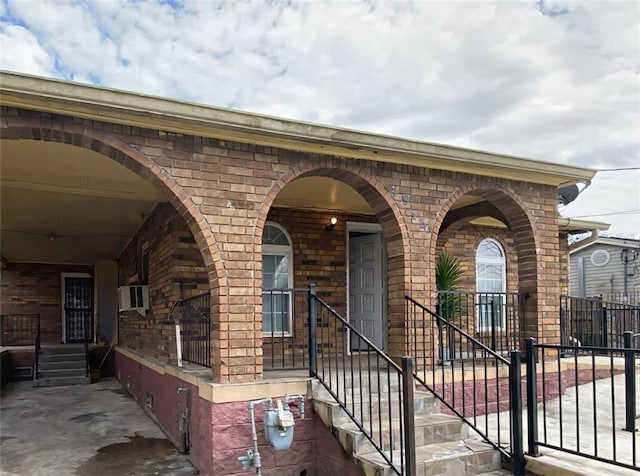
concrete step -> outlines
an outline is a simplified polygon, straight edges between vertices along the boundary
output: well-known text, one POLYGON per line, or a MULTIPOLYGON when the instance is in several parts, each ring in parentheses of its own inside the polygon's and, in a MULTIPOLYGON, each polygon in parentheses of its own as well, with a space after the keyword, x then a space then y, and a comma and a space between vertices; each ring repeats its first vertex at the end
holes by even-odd
POLYGON ((62 378, 69 377, 85 377, 86 373, 86 369, 84 367, 80 368, 70 368, 51 370, 38 370, 38 379, 62 378))
POLYGON ((348 368, 346 375, 342 375, 341 370, 338 373, 334 368, 330 373, 326 368, 324 376, 322 376, 322 370, 318 368, 318 373, 324 380, 330 384, 331 388, 341 392, 349 392, 353 389, 359 392, 361 388, 363 393, 384 393, 389 390, 396 391, 401 388, 401 382, 398 375, 393 372, 390 374, 385 370, 378 371, 374 369, 369 373, 364 370, 360 376, 356 367, 353 376, 348 368))
MULTIPOLYGON (((350 399, 359 400, 361 395, 366 396, 379 394, 388 397, 397 398, 400 393, 400 386, 392 382, 390 387, 385 379, 381 379, 379 386, 377 379, 373 378, 369 385, 368 378, 364 378, 361 385, 357 379, 343 381, 341 378, 339 381, 333 380, 327 382, 333 392, 337 394, 341 400, 350 399)), ((313 395, 319 398, 329 399, 333 398, 325 386, 316 379, 312 379, 310 383, 312 396, 313 395)))
MULTIPOLYGON (((441 414, 415 416, 414 420, 415 442, 416 447, 443 442, 459 441, 468 438, 468 428, 457 417, 441 414)), ((400 450, 402 438, 400 430, 401 426, 398 418, 385 419, 381 422, 375 421, 365 421, 362 425, 376 443, 381 444, 385 450, 400 450)), ((352 454, 364 454, 376 451, 371 443, 355 423, 350 421, 334 425, 333 429, 345 449, 352 454)))
POLYGON ((55 377, 39 378, 38 380, 34 380, 33 387, 45 387, 62 386, 69 385, 90 384, 92 378, 83 376, 67 377, 55 377))
MULTIPOLYGON (((474 440, 468 440, 461 446, 459 441, 446 442, 421 446, 416 449, 416 459, 417 463, 416 472, 417 476, 465 476, 480 475, 488 473, 495 476, 509 473, 503 473, 501 467, 501 454, 488 444, 474 440)), ((377 451, 372 453, 355 455, 354 459, 361 468, 366 476, 390 476, 395 474, 391 467, 377 451)), ((393 460, 400 462, 401 454, 395 454, 393 460)))
POLYGON ((42 373, 42 371, 53 370, 76 369, 80 369, 84 370, 85 366, 84 358, 81 360, 61 360, 47 361, 39 360, 39 369, 42 373))
POLYGON ((85 356, 84 351, 81 355, 76 353, 72 354, 63 353, 57 354, 41 354, 39 357, 39 361, 42 362, 68 361, 85 361, 85 356))
MULTIPOLYGON (((387 395, 369 394, 362 395, 361 400, 359 393, 353 400, 350 394, 345 402, 349 411, 362 421, 368 421, 382 416, 383 418, 391 414, 392 417, 399 417, 401 413, 399 401, 392 401, 390 405, 387 395)), ((326 391, 314 393, 313 403, 314 409, 326 426, 331 427, 343 422, 352 421, 345 410, 326 391)), ((415 415, 426 415, 440 412, 440 402, 430 393, 416 391, 414 395, 414 409, 415 415)))
POLYGON ((84 355, 84 345, 80 344, 69 344, 67 345, 45 346, 41 347, 41 355, 71 354, 79 354, 84 355))

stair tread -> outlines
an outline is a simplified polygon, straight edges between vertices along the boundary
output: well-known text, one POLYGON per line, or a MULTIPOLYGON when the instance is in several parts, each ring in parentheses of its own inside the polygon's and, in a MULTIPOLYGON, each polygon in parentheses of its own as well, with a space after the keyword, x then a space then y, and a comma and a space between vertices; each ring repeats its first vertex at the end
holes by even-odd
MULTIPOLYGON (((414 428, 444 424, 447 424, 452 422, 461 423, 459 418, 451 415, 441 414, 429 414, 425 415, 416 415, 414 418, 414 428)), ((398 429, 400 428, 400 418, 392 417, 391 419, 387 418, 383 418, 381 425, 383 430, 388 430, 390 423, 393 428, 398 429)), ((355 430, 359 431, 356 424, 349 420, 335 424, 336 428, 342 428, 348 430, 355 430)), ((372 425, 374 430, 378 430, 380 426, 376 419, 372 425)))
MULTIPOLYGON (((416 447, 416 462, 421 463, 432 461, 451 459, 466 456, 470 456, 480 453, 493 452, 497 451, 489 444, 478 440, 463 440, 465 444, 465 451, 457 451, 458 441, 443 442, 420 446, 416 447)), ((388 467, 388 465, 381 454, 377 452, 369 452, 371 453, 357 454, 358 458, 372 462, 376 464, 388 467)), ((494 474, 490 472, 487 474, 494 474)))
MULTIPOLYGON (((361 395, 359 393, 354 393, 355 399, 355 403, 366 403, 387 402, 390 400, 389 395, 380 395, 379 399, 378 394, 374 393, 372 394, 367 392, 361 395)), ((314 396, 312 400, 330 404, 338 404, 332 396, 326 391, 319 395, 314 396)), ((421 399, 436 399, 430 392, 420 392, 416 391, 414 394, 414 400, 421 399)), ((351 398, 351 393, 345 399, 348 404, 354 403, 351 398)), ((397 395, 392 396, 397 398, 397 395)))

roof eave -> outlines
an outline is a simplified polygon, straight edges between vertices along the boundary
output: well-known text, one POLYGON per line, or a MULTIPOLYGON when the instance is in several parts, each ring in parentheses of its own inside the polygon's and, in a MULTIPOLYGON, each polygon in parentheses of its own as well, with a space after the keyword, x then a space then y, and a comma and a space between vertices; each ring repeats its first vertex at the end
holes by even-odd
POLYGON ((244 142, 299 151, 402 164, 517 180, 559 186, 591 180, 597 171, 592 169, 523 158, 395 137, 309 123, 238 111, 87 85, 0 71, 0 105, 47 112, 171 132, 244 142))

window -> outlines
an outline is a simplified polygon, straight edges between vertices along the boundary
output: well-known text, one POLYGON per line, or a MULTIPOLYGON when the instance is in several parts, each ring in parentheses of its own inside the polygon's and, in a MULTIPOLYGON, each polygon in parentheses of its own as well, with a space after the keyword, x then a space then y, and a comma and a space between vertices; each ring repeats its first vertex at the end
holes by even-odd
POLYGON ((149 242, 146 242, 141 246, 139 255, 140 257, 138 275, 139 278, 138 281, 139 284, 149 284, 149 242))
POLYGON ((264 335, 275 336, 290 335, 292 327, 291 319, 292 311, 292 294, 290 290, 292 286, 292 253, 291 242, 285 229, 274 223, 267 223, 263 232, 262 245, 262 284, 263 288, 262 307, 262 326, 264 335))
POLYGON ((482 331, 505 328, 505 312, 506 282, 505 271, 506 267, 504 251, 500 243, 492 239, 485 239, 479 244, 476 254, 476 285, 477 297, 476 301, 477 311, 477 330, 482 331))

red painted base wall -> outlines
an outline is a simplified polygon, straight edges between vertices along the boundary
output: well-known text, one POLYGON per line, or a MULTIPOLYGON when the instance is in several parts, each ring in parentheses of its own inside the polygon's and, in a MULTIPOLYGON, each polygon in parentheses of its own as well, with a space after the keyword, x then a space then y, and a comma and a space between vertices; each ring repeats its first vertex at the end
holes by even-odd
MULTIPOLYGON (((198 388, 172 376, 160 374, 116 351, 115 358, 116 377, 133 397, 158 424, 178 449, 183 449, 180 427, 180 422, 186 409, 189 415, 189 435, 190 441, 189 458, 202 476, 255 475, 255 470, 243 471, 237 457, 246 455, 246 450, 253 447, 250 418, 247 402, 221 403, 212 403, 198 396, 198 388), (146 404, 148 393, 153 396, 153 406, 146 404)), ((297 409, 293 408, 295 419, 294 441, 290 450, 274 451, 266 442, 263 429, 263 415, 266 408, 262 405, 256 406, 256 424, 263 476, 291 476, 336 475, 354 476, 363 474, 345 453, 338 441, 313 411, 309 400, 305 404, 305 419, 300 419, 297 409)), ((275 399, 283 396, 270 396, 275 399)))

